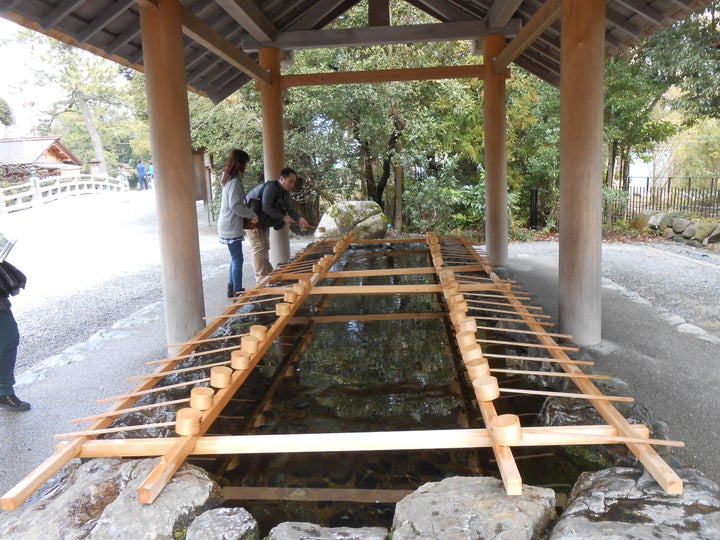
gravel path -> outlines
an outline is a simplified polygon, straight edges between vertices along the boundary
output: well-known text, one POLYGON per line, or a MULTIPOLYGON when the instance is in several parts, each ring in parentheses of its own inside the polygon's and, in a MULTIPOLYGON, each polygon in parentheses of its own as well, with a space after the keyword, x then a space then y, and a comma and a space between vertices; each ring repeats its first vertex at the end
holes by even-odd
MULTIPOLYGON (((720 254, 701 248, 694 248, 669 241, 626 243, 607 242, 602 244, 602 276, 626 290, 628 295, 634 295, 648 302, 661 311, 671 315, 676 315, 703 329, 710 335, 720 340, 720 254)), ((527 255, 550 258, 557 262, 559 244, 556 240, 521 243, 510 243, 509 256, 527 255)))
MULTIPOLYGON (((86 195, 55 202, 36 209, 2 216, 0 230, 19 239, 8 259, 25 273, 28 278, 27 288, 12 300, 14 313, 21 331, 21 341, 16 372, 29 368, 77 343, 83 342, 91 336, 144 307, 162 300, 161 272, 154 193, 149 191, 121 194, 86 195)), ((218 267, 228 265, 227 250, 218 241, 214 230, 207 226, 202 204, 198 204, 203 272, 216 271, 218 267)))

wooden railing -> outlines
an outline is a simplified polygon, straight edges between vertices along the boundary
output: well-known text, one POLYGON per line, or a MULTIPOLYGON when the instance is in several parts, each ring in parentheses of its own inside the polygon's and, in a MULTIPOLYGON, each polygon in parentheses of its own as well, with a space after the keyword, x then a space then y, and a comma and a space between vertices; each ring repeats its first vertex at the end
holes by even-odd
POLYGON ((80 174, 72 177, 61 177, 33 178, 28 182, 0 189, 0 213, 8 213, 23 210, 70 196, 112 191, 121 192, 129 190, 127 180, 121 177, 115 178, 80 174))

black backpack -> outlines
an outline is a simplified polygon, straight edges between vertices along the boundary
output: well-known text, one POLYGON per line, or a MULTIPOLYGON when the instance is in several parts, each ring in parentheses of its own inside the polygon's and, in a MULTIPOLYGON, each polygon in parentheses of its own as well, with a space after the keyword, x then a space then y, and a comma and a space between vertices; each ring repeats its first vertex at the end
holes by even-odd
POLYGON ((24 288, 26 283, 26 276, 19 270, 8 262, 3 260, 0 264, 0 297, 5 297, 17 295, 19 292, 20 288, 24 288))
MULTIPOLYGON (((270 182, 265 182, 264 183, 252 189, 246 197, 246 203, 251 210, 258 216, 258 226, 264 228, 272 227, 276 230, 280 230, 284 227, 285 223, 283 220, 277 220, 266 214, 262 210, 262 199, 265 189, 270 182)), ((279 205, 283 207, 278 209, 280 212, 285 213, 284 203, 282 199, 279 199, 279 205)), ((275 179, 271 182, 277 182, 275 179)))

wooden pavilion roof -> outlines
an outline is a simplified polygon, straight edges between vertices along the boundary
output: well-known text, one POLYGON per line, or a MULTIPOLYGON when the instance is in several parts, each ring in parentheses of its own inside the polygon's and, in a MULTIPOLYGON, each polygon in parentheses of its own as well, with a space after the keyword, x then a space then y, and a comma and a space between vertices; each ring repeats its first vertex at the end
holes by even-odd
MULTIPOLYGON (((184 8, 183 23, 186 77, 189 88, 219 102, 253 79, 262 79, 268 75, 257 63, 257 50, 265 46, 287 50, 397 43, 434 42, 453 40, 478 40, 489 32, 506 34, 509 44, 502 58, 502 68, 513 62, 553 85, 559 85, 560 65, 560 0, 407 0, 410 4, 438 20, 435 24, 383 27, 383 16, 371 27, 337 30, 326 29, 327 25, 357 4, 360 0, 180 0, 184 8)), ((0 15, 21 25, 87 50, 139 71, 144 70, 139 11, 141 6, 154 7, 159 0, 0 0, 0 15)), ((610 55, 710 4, 712 0, 607 0, 605 40, 606 54, 610 55)), ((369 0, 372 6, 381 13, 388 0, 369 0)))

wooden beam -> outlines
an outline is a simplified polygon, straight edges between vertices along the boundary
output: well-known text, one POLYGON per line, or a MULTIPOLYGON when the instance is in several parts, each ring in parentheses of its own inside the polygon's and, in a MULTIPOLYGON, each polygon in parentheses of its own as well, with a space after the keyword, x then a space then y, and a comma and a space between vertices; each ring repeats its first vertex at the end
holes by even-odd
POLYGON ((73 11, 83 1, 79 0, 64 0, 61 2, 57 3, 53 9, 38 21, 41 27, 47 30, 53 26, 73 11))
POLYGON ((631 35, 635 40, 639 39, 642 30, 637 26, 629 22, 629 20, 622 14, 608 7, 606 9, 606 20, 617 26, 618 28, 631 35))
POLYGON ((412 494, 414 490, 364 489, 322 488, 266 487, 238 486, 227 486, 222 488, 222 494, 225 500, 262 500, 319 501, 340 501, 360 503, 396 503, 408 495, 412 494))
POLYGON ((277 31, 274 25, 264 14, 258 7, 256 2, 248 0, 215 0, 215 3, 219 5, 253 37, 259 41, 271 41, 274 37, 277 31))
POLYGON ((664 15, 648 5, 644 0, 616 0, 616 3, 623 5, 649 20, 653 23, 659 25, 663 23, 665 19, 664 15))
POLYGON ((334 315, 302 317, 294 317, 291 321, 292 324, 299 323, 306 323, 311 321, 317 324, 358 321, 374 321, 415 320, 427 320, 442 319, 448 315, 444 312, 426 312, 424 313, 390 313, 368 314, 334 315))
MULTIPOLYGON (((292 29, 301 30, 306 30, 315 29, 321 27, 329 22, 328 16, 332 17, 333 12, 339 14, 344 12, 349 6, 348 0, 321 0, 308 3, 307 5, 292 23, 292 29)), ((359 0, 352 0, 352 4, 357 3, 359 0)))
POLYGON ((326 274, 326 279, 357 277, 395 276, 400 275, 406 275, 435 274, 435 268, 431 267, 419 267, 417 268, 398 268, 357 270, 345 271, 331 271, 326 274))
POLYGON ((203 21, 189 10, 183 7, 182 14, 183 33, 236 68, 254 79, 269 84, 271 80, 270 74, 259 66, 253 59, 219 34, 203 21))
POLYGON ((102 31, 107 25, 125 13, 129 7, 135 3, 135 0, 125 0, 121 2, 119 1, 112 2, 112 7, 105 8, 96 18, 89 22, 84 26, 82 31, 78 33, 76 39, 80 42, 86 42, 98 33, 102 31))
POLYGON ((465 65, 463 66, 445 66, 418 68, 410 68, 379 70, 316 73, 292 75, 285 75, 281 77, 281 85, 283 89, 293 87, 351 84, 421 80, 453 79, 462 78, 483 78, 485 67, 481 65, 465 65))
MULTIPOLYGON (((199 437, 188 455, 279 454, 290 453, 444 449, 475 448, 486 448, 492 445, 486 429, 447 429, 443 430, 426 430, 370 432, 212 436, 199 437)), ((559 426, 523 427, 521 440, 515 446, 519 447, 604 444, 617 442, 618 432, 613 426, 603 425, 559 426)), ((177 438, 138 438, 134 439, 103 439, 87 441, 83 444, 78 458, 159 456, 167 453, 172 446, 178 442, 177 438)), ((628 439, 648 439, 649 433, 647 426, 633 424, 628 439)), ((69 446, 74 443, 62 443, 60 449, 69 446)))
POLYGON ((136 2, 141 8, 152 9, 158 9, 159 7, 159 0, 136 0, 136 2))
POLYGON ((389 3, 389 0, 368 0, 368 22, 369 26, 390 26, 391 22, 389 3))
POLYGON ((444 21, 454 21, 463 20, 468 17, 468 12, 453 3, 446 0, 408 0, 408 2, 436 19, 444 21))
MULTIPOLYGON (((501 53, 493 60, 492 64, 494 73, 498 74, 508 67, 510 63, 523 53, 532 43, 541 34, 559 18, 562 10, 562 4, 561 0, 547 0, 538 10, 512 41, 508 43, 501 53)), ((486 58, 485 63, 489 63, 486 58)))
POLYGON ((498 0, 494 0, 491 6, 487 17, 487 21, 489 28, 503 27, 509 22, 521 4, 523 0, 506 0, 502 1, 498 0))
MULTIPOLYGON (((248 35, 242 39, 242 50, 249 52, 255 52, 265 47, 287 50, 346 47, 436 42, 479 39, 488 34, 487 25, 484 21, 472 20, 453 22, 394 26, 339 29, 287 31, 278 33, 273 41, 259 42, 248 35)), ((492 32, 508 35, 515 35, 520 29, 519 20, 513 20, 505 27, 492 32)))
POLYGON ((356 295, 401 294, 428 294, 441 293, 443 289, 440 284, 417 284, 413 285, 359 285, 337 286, 315 286, 309 294, 316 295, 351 294, 356 295))

